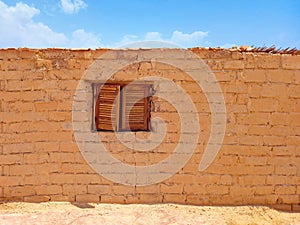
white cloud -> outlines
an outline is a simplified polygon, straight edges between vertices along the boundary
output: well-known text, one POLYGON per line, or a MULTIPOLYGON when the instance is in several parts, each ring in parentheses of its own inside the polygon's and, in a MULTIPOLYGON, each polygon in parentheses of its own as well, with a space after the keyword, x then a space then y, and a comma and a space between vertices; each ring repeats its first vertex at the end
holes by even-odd
POLYGON ((144 42, 148 42, 152 46, 151 47, 155 46, 155 42, 151 43, 150 42, 153 41, 157 42, 157 47, 163 47, 162 43, 158 43, 161 42, 165 42, 165 46, 168 47, 172 46, 175 47, 189 47, 202 46, 207 43, 203 40, 208 36, 208 32, 198 31, 189 34, 178 31, 174 31, 171 36, 172 37, 166 38, 162 38, 162 37, 161 33, 157 32, 147 32, 144 36, 130 35, 125 35, 122 40, 118 43, 115 44, 115 47, 122 46, 127 46, 131 47, 134 42, 143 42, 143 44, 147 44, 144 42))
POLYGON ((171 38, 171 42, 179 45, 185 47, 191 47, 200 46, 202 43, 203 45, 203 39, 208 36, 208 32, 198 31, 196 31, 190 34, 179 32, 181 31, 174 31, 171 38))
POLYGON ((0 2, 0 48, 11 47, 31 47, 35 48, 48 47, 66 47, 73 48, 96 47, 100 47, 100 42, 99 38, 95 35, 87 32, 82 29, 74 31, 71 38, 69 38, 63 33, 59 33, 54 31, 49 27, 43 23, 34 21, 33 18, 34 16, 39 14, 40 12, 37 8, 31 7, 26 4, 22 3, 18 3, 14 6, 8 6, 1 1, 0 2))
POLYGON ((147 34, 146 32, 145 39, 145 40, 154 41, 161 41, 162 39, 161 34, 158 32, 148 32, 147 34))
POLYGON ((64 12, 70 14, 78 12, 81 9, 83 9, 87 7, 87 4, 82 0, 61 0, 61 7, 64 12))
POLYGON ((101 44, 100 43, 99 38, 95 35, 91 33, 87 33, 84 29, 78 29, 72 33, 72 38, 69 44, 69 47, 76 47, 80 46, 82 48, 99 48, 101 44))
POLYGON ((53 31, 47 26, 42 23, 33 22, 32 18, 41 12, 37 9, 26 4, 22 3, 18 3, 13 7, 9 7, 0 0, 0 47, 15 47, 16 45, 19 47, 38 47, 50 45, 52 46, 56 46, 62 45, 68 41, 65 35, 61 33, 57 33, 53 31))

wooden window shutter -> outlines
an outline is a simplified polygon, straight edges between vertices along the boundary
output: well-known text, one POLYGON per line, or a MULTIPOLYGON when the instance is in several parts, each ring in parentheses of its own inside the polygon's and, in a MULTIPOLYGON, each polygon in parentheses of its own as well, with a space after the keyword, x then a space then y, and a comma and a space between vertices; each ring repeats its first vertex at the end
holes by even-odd
POLYGON ((119 101, 118 97, 120 92, 120 87, 119 85, 111 84, 103 84, 99 85, 96 85, 95 91, 96 91, 98 97, 97 98, 95 110, 95 125, 97 130, 107 130, 111 131, 116 130, 118 129, 119 107, 119 101))
POLYGON ((148 126, 150 117, 150 101, 149 97, 150 85, 130 84, 131 85, 124 86, 122 90, 122 115, 121 119, 122 123, 121 130, 130 130, 134 131, 143 130, 145 131, 150 130, 148 126))

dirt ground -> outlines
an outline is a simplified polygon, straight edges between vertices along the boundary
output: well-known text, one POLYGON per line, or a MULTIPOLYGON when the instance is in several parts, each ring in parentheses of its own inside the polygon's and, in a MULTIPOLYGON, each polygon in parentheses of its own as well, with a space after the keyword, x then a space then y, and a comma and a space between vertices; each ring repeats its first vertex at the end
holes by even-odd
POLYGON ((199 225, 204 224, 208 225, 217 224, 228 224, 232 225, 236 224, 251 225, 258 224, 269 225, 282 225, 287 224, 300 225, 300 213, 291 213, 279 211, 265 207, 244 206, 238 207, 221 207, 199 206, 187 206, 171 204, 158 204, 152 205, 134 204, 130 205, 108 204, 74 204, 63 202, 51 202, 49 203, 0 203, 0 224, 20 224, 24 225, 29 224, 55 225, 68 224, 125 224, 145 224, 149 225, 154 224, 195 224, 199 225))

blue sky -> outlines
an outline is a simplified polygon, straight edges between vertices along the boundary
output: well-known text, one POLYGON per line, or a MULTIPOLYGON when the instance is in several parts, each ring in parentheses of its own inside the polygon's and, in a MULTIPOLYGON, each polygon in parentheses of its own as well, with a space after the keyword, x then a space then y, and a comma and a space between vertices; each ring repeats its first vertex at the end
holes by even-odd
POLYGON ((136 41, 167 41, 182 47, 205 46, 217 47, 215 46, 227 47, 244 45, 269 46, 274 44, 278 47, 295 47, 300 48, 300 0, 210 0, 117 0, 0 0, 0 48, 13 47, 58 47, 77 48, 118 47, 136 41))

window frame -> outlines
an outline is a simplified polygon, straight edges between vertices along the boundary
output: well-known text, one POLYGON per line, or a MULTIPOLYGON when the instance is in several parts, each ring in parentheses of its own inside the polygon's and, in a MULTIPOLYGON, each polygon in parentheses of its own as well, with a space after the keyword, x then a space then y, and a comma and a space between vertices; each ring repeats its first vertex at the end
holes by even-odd
MULTIPOLYGON (((154 92, 153 86, 153 82, 144 81, 140 82, 135 81, 132 83, 133 81, 123 81, 117 82, 119 81, 103 82, 99 81, 99 82, 92 83, 92 94, 93 98, 92 105, 92 130, 95 132, 151 132, 151 125, 150 121, 151 121, 152 98, 152 96, 154 92), (146 111, 145 110, 143 115, 144 115, 146 119, 146 129, 130 129, 122 127, 122 120, 124 119, 123 115, 124 111, 124 106, 123 93, 124 95, 123 89, 128 85, 132 85, 139 85, 147 87, 147 102, 145 105, 149 107, 145 107, 146 111), (114 85, 119 86, 120 89, 118 102, 117 109, 117 115, 115 123, 116 123, 116 129, 113 128, 112 130, 99 129, 97 128, 96 119, 96 107, 98 107, 98 100, 100 92, 100 90, 97 94, 97 86, 101 86, 102 85, 114 85)), ((130 123, 129 120, 128 123, 130 123)))

